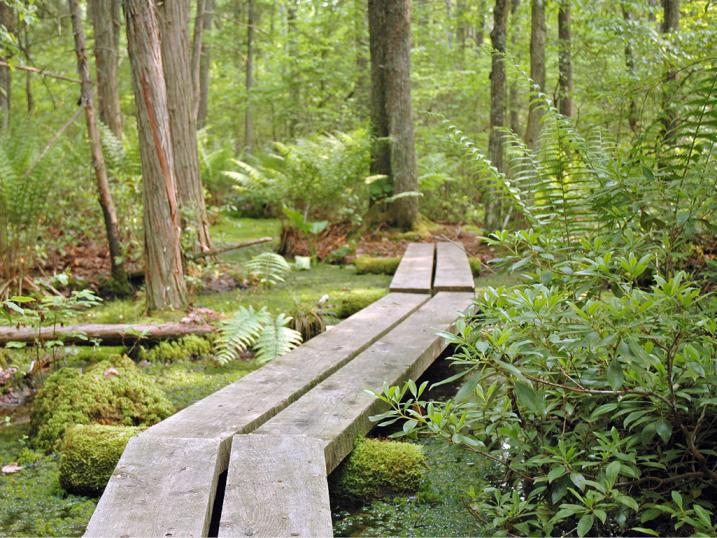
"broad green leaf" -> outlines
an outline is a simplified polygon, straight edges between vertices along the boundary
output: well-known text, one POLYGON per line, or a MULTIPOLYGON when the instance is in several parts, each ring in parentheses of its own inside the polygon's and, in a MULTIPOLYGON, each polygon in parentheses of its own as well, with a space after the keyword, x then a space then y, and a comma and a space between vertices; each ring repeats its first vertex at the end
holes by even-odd
POLYGON ((581 517, 578 523, 577 530, 578 534, 581 538, 585 536, 589 533, 593 526, 594 522, 594 516, 591 514, 586 514, 581 517))

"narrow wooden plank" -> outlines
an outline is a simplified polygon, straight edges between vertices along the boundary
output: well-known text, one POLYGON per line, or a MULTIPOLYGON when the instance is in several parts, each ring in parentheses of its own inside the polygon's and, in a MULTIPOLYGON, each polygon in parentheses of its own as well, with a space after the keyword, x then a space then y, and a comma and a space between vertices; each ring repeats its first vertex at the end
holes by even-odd
POLYGON ((433 286, 433 292, 448 291, 474 291, 475 285, 469 261, 462 244, 450 242, 439 242, 436 246, 436 268, 433 286))
POLYGON ((143 437, 219 438, 226 442, 235 434, 250 432, 351 360, 407 317, 429 298, 425 295, 415 294, 389 294, 381 299, 291 352, 179 412, 142 433, 143 437))
POLYGON ((189 536, 194 537, 206 536, 209 529, 211 513, 219 475, 227 466, 228 452, 222 449, 220 439, 149 438, 140 436, 130 440, 88 525, 85 536, 96 537, 189 536))
POLYGON ((256 434, 301 434, 321 439, 325 442, 327 473, 331 472, 352 449, 356 437, 367 434, 373 426, 368 417, 383 409, 383 402, 366 393, 365 389, 380 390, 384 382, 394 384, 419 377, 446 347, 445 341, 437 335, 437 331, 453 330, 456 319, 472 304, 474 293, 441 292, 436 295, 402 323, 345 366, 256 430, 256 434))
POLYGON ((434 244, 430 243, 410 243, 407 248, 395 273, 389 288, 391 292, 412 293, 430 293, 433 273, 434 257, 434 244))
POLYGON ((332 536, 332 525, 329 495, 322 441, 302 436, 270 435, 237 435, 233 439, 225 493, 219 529, 219 536, 242 536, 265 537, 288 536, 332 536))

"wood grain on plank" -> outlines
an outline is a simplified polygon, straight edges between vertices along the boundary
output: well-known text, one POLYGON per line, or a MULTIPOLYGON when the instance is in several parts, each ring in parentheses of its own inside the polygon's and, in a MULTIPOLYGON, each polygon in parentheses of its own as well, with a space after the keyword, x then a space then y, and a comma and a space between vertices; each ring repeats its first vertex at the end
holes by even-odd
POLYGON ((436 246, 436 268, 433 286, 433 292, 448 291, 473 291, 475 288, 474 280, 468 258, 463 247, 460 243, 446 242, 439 242, 436 246))
POLYGON ((372 395, 365 393, 365 389, 381 390, 383 383, 398 384, 410 378, 417 379, 446 347, 445 340, 437 335, 437 331, 453 330, 456 319, 473 303, 474 293, 440 292, 408 318, 349 363, 256 430, 256 434, 286 434, 305 435, 321 439, 325 442, 327 473, 331 472, 353 448, 356 437, 367 434, 373 426, 368 417, 382 411, 384 404, 372 395))
POLYGON ((329 495, 322 441, 302 436, 272 435, 238 435, 233 438, 227 481, 219 529, 219 536, 243 536, 264 537, 287 536, 332 536, 332 526, 329 495))
POLYGON ((92 537, 190 536, 194 537, 207 536, 218 476, 227 466, 228 452, 222 449, 220 439, 149 438, 140 436, 130 440, 100 500, 87 528, 85 536, 92 537))
POLYGON ((430 293, 433 273, 434 257, 434 244, 430 243, 410 243, 407 248, 395 273, 389 288, 392 292, 413 293, 430 293))
POLYGON ((295 350, 275 360, 141 433, 142 437, 163 436, 189 438, 220 438, 227 441, 235 434, 250 432, 351 360, 407 317, 429 298, 425 295, 415 294, 389 294, 335 326, 330 330, 310 340, 295 350))

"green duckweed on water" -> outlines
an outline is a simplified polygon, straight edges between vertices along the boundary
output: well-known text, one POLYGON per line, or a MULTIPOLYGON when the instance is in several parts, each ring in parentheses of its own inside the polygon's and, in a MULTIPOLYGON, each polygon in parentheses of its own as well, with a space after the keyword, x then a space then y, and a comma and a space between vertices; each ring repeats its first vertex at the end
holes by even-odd
POLYGON ((400 496, 379 500, 361 506, 332 506, 334 536, 473 536, 485 534, 477 519, 470 514, 465 505, 466 491, 477 483, 488 470, 483 462, 463 448, 448 444, 444 440, 428 438, 416 441, 423 445, 428 468, 426 472, 425 482, 420 492, 414 496, 400 496))

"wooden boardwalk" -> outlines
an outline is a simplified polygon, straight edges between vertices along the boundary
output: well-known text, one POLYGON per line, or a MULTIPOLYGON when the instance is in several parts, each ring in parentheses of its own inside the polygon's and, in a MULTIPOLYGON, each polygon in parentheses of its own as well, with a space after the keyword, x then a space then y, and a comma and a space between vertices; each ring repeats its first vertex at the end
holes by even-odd
POLYGON ((143 432, 129 442, 87 528, 86 536, 328 536, 332 535, 327 476, 350 452, 357 436, 366 434, 372 426, 367 417, 381 410, 382 402, 364 391, 368 388, 378 389, 386 382, 393 385, 420 376, 447 346, 436 332, 453 330, 454 323, 473 301, 473 282, 465 253, 459 245, 439 243, 436 249, 433 244, 410 244, 391 285, 392 293, 287 354, 143 432))

